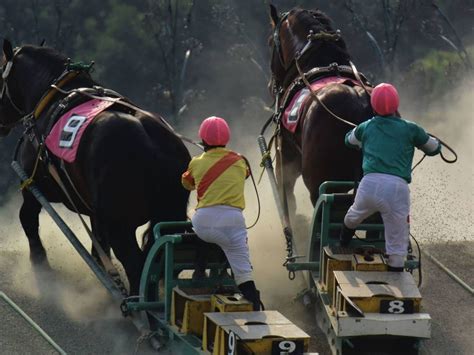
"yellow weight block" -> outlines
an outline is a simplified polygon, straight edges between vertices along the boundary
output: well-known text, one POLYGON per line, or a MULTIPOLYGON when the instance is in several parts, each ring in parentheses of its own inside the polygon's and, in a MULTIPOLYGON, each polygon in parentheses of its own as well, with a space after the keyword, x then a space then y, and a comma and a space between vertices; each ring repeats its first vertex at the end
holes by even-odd
POLYGON ((187 334, 190 333, 198 336, 202 336, 204 319, 204 313, 211 311, 211 290, 207 289, 197 289, 183 290, 175 287, 172 294, 171 315, 170 320, 171 324, 177 327, 182 332, 187 334))
POLYGON ((422 297, 411 274, 407 272, 388 272, 358 271, 334 271, 335 283, 335 289, 333 293, 333 301, 332 306, 336 311, 348 311, 351 307, 348 303, 352 302, 364 312, 371 313, 380 313, 382 303, 387 303, 391 302, 393 312, 388 313, 402 313, 404 304, 408 305, 413 313, 420 312, 422 297))
POLYGON ((327 267, 325 275, 326 276, 325 281, 326 286, 328 295, 332 295, 333 294, 334 286, 334 271, 350 270, 351 264, 350 260, 346 260, 328 259, 327 262, 327 267))
POLYGON ((365 256, 358 254, 354 254, 352 260, 352 270, 357 271, 387 271, 387 266, 384 257, 380 254, 375 254, 371 255, 374 260, 365 260, 365 256))
POLYGON ((203 349, 208 351, 214 355, 224 355, 229 353, 233 348, 238 355, 254 354, 270 354, 277 349, 277 353, 288 352, 292 349, 298 349, 305 352, 308 351, 310 337, 286 318, 276 311, 265 311, 261 312, 205 313, 203 345, 203 349))
POLYGON ((216 312, 236 312, 253 311, 253 305, 247 300, 242 296, 238 294, 234 295, 228 295, 216 294, 211 296, 211 311, 216 312))

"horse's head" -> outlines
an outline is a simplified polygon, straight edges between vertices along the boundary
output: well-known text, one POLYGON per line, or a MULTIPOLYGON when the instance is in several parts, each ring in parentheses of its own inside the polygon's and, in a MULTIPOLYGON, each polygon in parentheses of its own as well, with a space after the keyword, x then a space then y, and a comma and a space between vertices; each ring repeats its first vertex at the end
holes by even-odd
POLYGON ((3 43, 3 57, 1 61, 0 98, 0 136, 7 135, 20 119, 33 111, 38 102, 49 87, 53 80, 61 74, 65 67, 67 61, 66 57, 51 49, 39 46, 25 46, 13 48, 11 42, 5 39, 3 43))
POLYGON ((318 10, 308 10, 297 8, 280 15, 274 5, 270 5, 270 14, 273 32, 269 40, 269 44, 272 50, 271 62, 272 80, 269 85, 275 88, 285 88, 296 76, 295 59, 298 58, 300 66, 305 70, 320 66, 326 66, 334 62, 341 64, 348 64, 350 59, 345 43, 338 32, 332 28, 331 21, 325 14, 318 10))

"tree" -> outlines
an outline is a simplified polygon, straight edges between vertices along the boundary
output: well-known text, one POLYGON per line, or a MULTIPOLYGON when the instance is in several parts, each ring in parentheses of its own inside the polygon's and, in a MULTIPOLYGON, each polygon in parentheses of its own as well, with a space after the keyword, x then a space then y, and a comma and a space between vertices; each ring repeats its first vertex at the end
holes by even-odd
POLYGON ((180 116, 186 108, 184 93, 187 66, 191 55, 194 51, 198 51, 200 47, 200 43, 192 34, 193 12, 195 0, 181 0, 153 1, 151 0, 147 2, 149 6, 144 18, 144 24, 153 37, 164 73, 164 80, 157 80, 153 90, 158 99, 165 99, 169 102, 172 120, 177 124, 180 116))

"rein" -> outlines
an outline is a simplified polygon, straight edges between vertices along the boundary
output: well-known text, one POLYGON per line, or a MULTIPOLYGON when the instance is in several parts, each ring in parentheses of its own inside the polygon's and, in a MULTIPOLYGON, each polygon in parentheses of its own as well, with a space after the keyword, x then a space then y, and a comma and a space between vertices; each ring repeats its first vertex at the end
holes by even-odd
MULTIPOLYGON (((4 95, 8 99, 10 104, 21 116, 26 114, 25 112, 19 108, 19 107, 13 100, 11 96, 10 91, 8 87, 7 79, 11 71, 13 65, 13 61, 15 57, 21 52, 21 47, 15 49, 13 53, 13 57, 6 63, 4 68, 2 68, 2 73, 3 85, 0 94, 0 100, 3 100, 4 95)), ((6 125, 0 124, 0 127, 9 129, 15 126, 18 122, 14 122, 13 124, 6 125)))
MULTIPOLYGON (((277 126, 275 132, 270 141, 271 144, 277 135, 277 146, 282 137, 279 128, 281 117, 293 88, 291 84, 284 89, 284 84, 288 81, 287 77, 294 63, 299 76, 292 83, 302 81, 310 93, 312 98, 330 114, 330 116, 353 128, 358 126, 357 125, 339 116, 330 109, 318 96, 316 92, 312 89, 306 73, 304 73, 300 66, 299 60, 312 49, 313 50, 319 48, 325 41, 338 41, 342 38, 339 29, 333 33, 324 31, 315 33, 311 29, 307 36, 307 41, 301 51, 297 52, 290 62, 286 64, 283 57, 280 38, 280 32, 283 21, 287 20, 289 14, 287 11, 281 18, 275 26, 273 33, 273 45, 272 64, 275 52, 281 65, 285 72, 282 80, 283 85, 281 85, 275 74, 275 70, 272 70, 272 87, 275 100, 275 111, 271 118, 265 123, 262 129, 258 140, 262 156, 262 161, 261 166, 267 169, 269 173, 275 179, 272 166, 272 162, 270 154, 271 150, 267 148, 263 135, 271 121, 275 121, 277 126), (318 40, 318 47, 314 46, 313 40, 318 40), (283 93, 283 101, 280 100, 283 93)), ((300 256, 295 256, 296 251, 293 245, 293 238, 291 230, 288 201, 283 178, 283 167, 281 166, 280 173, 282 198, 278 198, 278 193, 276 186, 274 192, 277 203, 278 210, 284 227, 284 233, 287 245, 287 257, 284 266, 294 261, 300 256)), ((350 68, 353 76, 363 89, 370 99, 371 94, 366 85, 368 81, 364 82, 355 65, 349 60, 350 68)), ((449 160, 440 152, 441 158, 447 163, 453 163, 457 161, 457 155, 455 151, 440 139, 431 134, 435 138, 453 154, 454 158, 449 160)), ((279 151, 280 163, 282 165, 282 151, 281 146, 275 149, 279 151)), ((417 164, 412 168, 412 172, 426 157, 426 153, 417 164)), ((291 281, 295 276, 294 271, 290 271, 289 276, 291 281)), ((333 63, 337 69, 337 63, 333 63)), ((270 176, 271 183, 273 178, 270 176)), ((273 181, 275 185, 277 181, 273 181)))
MULTIPOLYGON (((11 104, 22 117, 7 128, 11 128, 22 122, 27 127, 16 147, 13 160, 16 160, 20 144, 28 132, 33 131, 33 136, 31 140, 35 139, 38 146, 38 151, 31 176, 23 181, 20 186, 21 190, 28 188, 34 183, 34 178, 37 172, 40 160, 45 152, 45 146, 42 138, 35 129, 35 124, 34 120, 39 118, 41 114, 54 97, 61 87, 75 78, 86 69, 88 73, 93 64, 83 67, 77 67, 73 70, 69 69, 75 64, 68 63, 66 68, 59 78, 55 79, 51 85, 51 89, 47 91, 41 98, 35 107, 33 111, 25 115, 24 111, 18 108, 10 96, 6 79, 7 79, 12 67, 14 57, 20 52, 21 48, 15 51, 15 55, 6 65, 2 73, 3 85, 0 100, 5 93, 11 104)), ((80 213, 78 208, 68 190, 63 183, 58 171, 54 165, 49 162, 47 168, 50 175, 57 183, 74 209, 87 233, 91 239, 93 245, 106 271, 112 278, 114 282, 124 296, 128 295, 119 273, 105 252, 80 213)), ((87 209, 92 210, 78 191, 69 176, 64 166, 61 166, 74 192, 87 209)), ((7 127, 3 124, 1 127, 7 127)))
MULTIPOLYGON (((0 128, 12 129, 20 123, 24 123, 32 119, 38 119, 41 114, 54 97, 57 91, 51 89, 54 88, 63 86, 75 78, 84 71, 80 68, 71 70, 70 68, 74 66, 74 63, 67 63, 67 67, 59 77, 55 79, 50 86, 52 88, 44 93, 31 113, 26 114, 24 110, 20 109, 18 105, 16 105, 10 94, 7 81, 9 75, 15 58, 21 51, 21 47, 15 50, 13 58, 9 61, 6 64, 2 71, 3 86, 0 95, 0 100, 2 100, 4 96, 8 98, 10 105, 21 115, 20 119, 7 125, 0 123, 0 128)), ((87 72, 92 68, 93 63, 87 67, 87 72)))
MULTIPOLYGON (((55 85, 52 85, 53 88, 62 93, 68 95, 74 93, 78 93, 85 96, 89 97, 93 99, 98 99, 106 101, 112 101, 117 104, 130 108, 147 116, 153 118, 157 118, 157 116, 148 111, 142 109, 136 106, 121 99, 105 97, 94 95, 87 92, 79 89, 75 89, 67 91, 60 88, 55 85)), ((158 115, 158 122, 166 129, 180 139, 184 141, 194 145, 203 151, 203 145, 179 133, 162 117, 158 115)), ((254 177, 249 162, 246 158, 242 156, 246 163, 249 169, 249 174, 251 178, 255 191, 257 199, 258 210, 256 220, 248 227, 245 229, 250 229, 256 225, 260 217, 261 209, 260 203, 260 199, 254 177)))
POLYGON ((305 74, 301 69, 299 65, 298 60, 299 59, 295 58, 295 64, 301 79, 304 83, 308 89, 311 95, 315 101, 323 107, 331 116, 344 123, 352 127, 356 127, 357 125, 351 122, 344 119, 337 115, 324 104, 317 95, 315 91, 311 89, 311 85, 307 79, 305 74))
POLYGON ((53 84, 51 87, 65 95, 69 95, 73 93, 77 93, 90 98, 113 102, 128 108, 152 118, 159 118, 158 121, 162 127, 163 127, 180 139, 184 141, 194 145, 203 150, 203 145, 177 132, 163 117, 155 115, 148 111, 142 109, 128 102, 124 101, 122 97, 117 98, 113 98, 109 97, 99 96, 89 93, 84 90, 78 89, 74 89, 66 91, 57 86, 53 84))
MULTIPOLYGON (((341 31, 337 30, 334 32, 324 31, 320 31, 316 33, 311 29, 306 37, 307 41, 301 51, 297 52, 291 62, 286 64, 283 58, 279 33, 283 22, 287 19, 289 12, 283 14, 280 20, 276 25, 273 34, 274 49, 277 53, 280 63, 287 73, 294 64, 298 72, 299 77, 295 80, 301 79, 308 89, 313 99, 321 105, 331 116, 352 127, 356 127, 355 124, 338 116, 323 103, 312 89, 310 84, 299 64, 299 60, 311 49, 317 48, 322 45, 323 42, 331 41, 335 42, 341 40, 341 31), (318 47, 314 47, 314 41, 317 40, 319 45, 318 47)), ((370 96, 370 94, 368 90, 360 76, 358 71, 353 63, 349 62, 354 76, 366 93, 370 96)), ((283 89, 281 86, 277 85, 277 81, 274 75, 273 76, 274 91, 277 103, 279 103, 279 96, 283 89)), ((279 109, 276 103, 275 108, 275 112, 277 113, 279 109)))

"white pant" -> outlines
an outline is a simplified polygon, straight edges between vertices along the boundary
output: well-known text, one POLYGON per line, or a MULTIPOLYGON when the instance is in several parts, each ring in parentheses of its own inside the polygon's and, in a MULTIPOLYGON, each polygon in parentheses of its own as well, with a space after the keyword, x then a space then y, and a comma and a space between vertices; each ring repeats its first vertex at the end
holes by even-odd
POLYGON ((410 193, 407 182, 402 178, 392 175, 376 173, 372 173, 364 176, 357 191, 354 203, 350 208, 345 216, 344 223, 348 228, 354 229, 366 218, 376 212, 380 212, 384 223, 385 233, 386 252, 389 256, 388 265, 395 267, 403 267, 407 251, 409 240, 409 222, 410 200, 410 193))
POLYGON ((253 280, 252 273, 252 267, 250 261, 249 250, 247 242, 247 234, 244 217, 240 209, 228 206, 220 205, 216 206, 205 207, 197 209, 192 218, 193 227, 198 237, 206 242, 218 244, 224 252, 228 260, 234 275, 237 285, 253 280))

